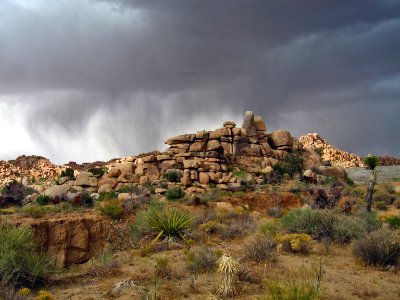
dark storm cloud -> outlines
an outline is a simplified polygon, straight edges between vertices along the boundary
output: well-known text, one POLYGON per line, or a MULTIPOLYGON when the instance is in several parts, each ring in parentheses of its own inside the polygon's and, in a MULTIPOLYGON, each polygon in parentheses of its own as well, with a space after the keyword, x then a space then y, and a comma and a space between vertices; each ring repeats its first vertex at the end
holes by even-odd
MULTIPOLYGON (((23 124, 33 142, 30 148, 58 161, 103 159, 162 148, 162 140, 169 135, 194 130, 216 128, 227 117, 240 123, 243 110, 251 109, 265 117, 269 129, 287 128, 297 135, 316 130, 338 146, 354 152, 400 155, 399 139, 393 138, 396 128, 400 128, 400 34, 400 1, 252 1, 221 0, 97 1, 92 0, 78 1, 7 1, 0 3, 0 103, 6 103, 4 115, 17 113, 15 101, 25 106, 23 124)), ((10 149, 12 157, 17 150, 10 149)))

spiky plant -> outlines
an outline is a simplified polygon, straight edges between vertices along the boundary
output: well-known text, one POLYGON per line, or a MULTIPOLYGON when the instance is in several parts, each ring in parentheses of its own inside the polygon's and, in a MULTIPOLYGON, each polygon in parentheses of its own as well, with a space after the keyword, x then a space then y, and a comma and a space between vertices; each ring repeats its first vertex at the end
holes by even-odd
POLYGON ((237 261, 229 255, 225 254, 216 262, 218 263, 217 270, 222 276, 222 282, 220 287, 218 291, 219 294, 225 297, 230 297, 234 295, 235 293, 234 282, 235 276, 238 271, 238 267, 239 265, 237 261))
POLYGON ((155 243, 160 237, 164 237, 166 240, 173 241, 177 238, 184 240, 184 231, 191 227, 193 220, 190 215, 186 212, 176 209, 166 209, 162 211, 156 208, 151 208, 146 216, 147 226, 149 229, 157 234, 157 237, 153 240, 151 244, 155 243))

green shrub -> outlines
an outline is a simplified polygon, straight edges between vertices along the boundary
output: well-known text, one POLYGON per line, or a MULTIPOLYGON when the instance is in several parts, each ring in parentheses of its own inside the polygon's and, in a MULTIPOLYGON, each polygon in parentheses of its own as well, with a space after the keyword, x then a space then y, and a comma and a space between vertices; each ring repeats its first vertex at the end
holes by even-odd
POLYGON ((397 266, 400 262, 400 232, 387 229, 383 229, 378 231, 370 233, 364 238, 360 240, 355 242, 353 246, 353 252, 356 256, 360 258, 365 262, 370 265, 377 266, 397 266))
POLYGON ((101 177, 102 176, 105 174, 106 170, 105 168, 92 168, 87 171, 89 172, 96 176, 97 175, 101 177))
POLYGON ((118 190, 119 193, 127 193, 140 194, 140 190, 137 186, 133 185, 129 185, 127 186, 121 186, 118 190))
POLYGON ((93 198, 91 197, 90 193, 86 192, 82 193, 81 193, 75 196, 73 200, 73 204, 77 206, 81 206, 92 207, 94 202, 93 198))
POLYGON ((104 201, 115 200, 118 196, 118 194, 114 191, 110 192, 103 192, 99 193, 99 198, 96 200, 100 201, 104 201))
POLYGON ((381 201, 375 201, 374 204, 375 208, 379 210, 384 211, 388 210, 389 207, 388 206, 385 202, 381 201))
POLYGON ((74 170, 71 168, 66 168, 66 169, 62 171, 60 177, 67 177, 71 179, 72 179, 76 178, 74 176, 74 170))
POLYGON ((385 222, 389 224, 390 228, 395 229, 399 229, 400 227, 400 216, 396 216, 392 215, 390 216, 388 216, 385 218, 385 222))
POLYGON ((33 286, 43 281, 48 274, 52 269, 53 264, 51 262, 45 255, 37 253, 37 246, 34 241, 32 229, 24 226, 16 226, 5 224, 0 224, 0 281, 11 283, 18 287, 23 286, 33 286))
POLYGON ((216 264, 219 257, 216 252, 204 247, 202 247, 194 251, 187 254, 188 263, 191 270, 195 272, 207 272, 215 270, 216 264))
POLYGON ((35 201, 40 205, 48 205, 50 202, 51 201, 51 197, 47 195, 39 195, 36 199, 35 201))
POLYGON ((269 235, 261 236, 261 235, 256 237, 248 243, 245 247, 245 257, 251 260, 258 262, 268 261, 276 259, 276 246, 274 240, 269 235))
POLYGON ((122 208, 120 206, 116 200, 112 200, 104 203, 104 206, 100 207, 100 209, 101 213, 109 217, 114 220, 120 219, 121 216, 123 212, 122 208))
POLYGON ((368 154, 364 159, 364 163, 368 166, 368 168, 372 170, 375 169, 378 164, 379 160, 379 157, 368 154))
POLYGON ((167 181, 172 182, 179 182, 181 177, 177 172, 172 171, 170 172, 166 172, 163 176, 167 181))
POLYGON ((281 218, 283 229, 292 233, 305 233, 310 235, 319 240, 329 240, 344 243, 363 237, 368 232, 378 229, 381 225, 375 214, 360 214, 356 216, 346 216, 337 211, 327 210, 297 209, 291 211, 281 218))
POLYGON ((165 209, 162 211, 154 208, 150 208, 146 215, 146 224, 149 230, 153 231, 157 236, 152 243, 156 242, 161 236, 168 240, 173 240, 177 238, 184 239, 184 232, 191 227, 193 221, 187 212, 175 209, 165 209))
POLYGON ((396 195, 394 194, 392 194, 387 191, 379 191, 375 193, 374 194, 373 199, 375 203, 378 202, 382 202, 388 205, 391 205, 396 199, 396 195))
POLYGON ((285 166, 284 166, 280 164, 277 163, 272 166, 274 172, 275 172, 281 176, 282 176, 286 173, 288 173, 288 171, 285 166))
POLYGON ((289 175, 291 177, 297 173, 302 173, 302 169, 304 160, 302 155, 302 151, 295 151, 293 152, 288 154, 284 159, 283 167, 289 175))
POLYGON ((167 192, 165 193, 165 197, 169 200, 173 200, 180 199, 184 197, 185 193, 181 188, 177 187, 170 187, 172 188, 168 188, 167 192))

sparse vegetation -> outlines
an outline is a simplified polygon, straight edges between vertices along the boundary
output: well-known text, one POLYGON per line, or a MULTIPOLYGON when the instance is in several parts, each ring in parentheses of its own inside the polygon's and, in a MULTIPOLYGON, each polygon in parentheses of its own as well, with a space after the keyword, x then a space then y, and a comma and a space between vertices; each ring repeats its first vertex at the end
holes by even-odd
POLYGON ((376 231, 369 234, 362 239, 354 243, 353 249, 353 253, 367 264, 375 266, 395 266, 399 265, 400 261, 400 232, 386 229, 381 229, 383 230, 376 231))
POLYGON ((104 201, 115 200, 118 196, 118 194, 114 191, 110 192, 103 192, 99 193, 99 198, 96 200, 100 201, 104 201))
POLYGON ((292 282, 284 282, 286 283, 275 281, 268 281, 267 285, 269 294, 268 296, 261 299, 270 300, 314 300, 318 299, 318 293, 316 289, 313 285, 306 281, 292 282))

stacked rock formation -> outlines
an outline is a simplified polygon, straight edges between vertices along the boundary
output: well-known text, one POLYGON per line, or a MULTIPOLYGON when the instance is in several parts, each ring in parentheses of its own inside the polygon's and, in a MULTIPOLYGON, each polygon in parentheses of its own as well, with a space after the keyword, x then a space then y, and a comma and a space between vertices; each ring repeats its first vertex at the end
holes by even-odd
POLYGON ((332 165, 339 166, 344 168, 359 167, 364 167, 363 159, 358 155, 341 150, 329 144, 327 140, 323 138, 317 133, 310 133, 300 137, 299 140, 304 146, 306 148, 314 149, 318 149, 322 152, 321 156, 323 160, 330 161, 332 165))
MULTIPOLYGON (((213 131, 199 131, 195 133, 179 135, 171 138, 164 142, 170 146, 165 152, 158 152, 122 159, 110 166, 108 174, 98 180, 99 191, 104 191, 116 189, 121 186, 134 183, 144 184, 150 181, 154 181, 167 174, 173 172, 179 176, 182 184, 186 187, 213 183, 224 189, 228 185, 236 185, 238 180, 232 172, 232 168, 243 169, 252 174, 267 172, 272 170, 271 166, 282 161, 290 152, 302 149, 302 144, 287 131, 283 130, 278 130, 271 133, 266 132, 267 128, 262 118, 249 111, 245 115, 243 126, 239 129, 233 121, 225 121, 223 126, 213 131)), ((311 150, 306 150, 303 155, 305 160, 305 168, 317 167, 321 165, 321 159, 311 150)))

